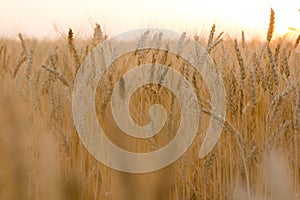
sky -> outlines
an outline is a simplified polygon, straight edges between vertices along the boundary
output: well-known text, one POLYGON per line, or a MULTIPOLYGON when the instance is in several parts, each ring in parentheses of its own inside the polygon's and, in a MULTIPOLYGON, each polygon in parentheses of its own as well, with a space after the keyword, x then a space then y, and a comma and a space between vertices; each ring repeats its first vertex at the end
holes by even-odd
POLYGON ((217 31, 224 31, 231 34, 238 34, 243 30, 253 36, 262 34, 267 30, 270 10, 271 6, 275 11, 276 21, 275 27, 276 33, 281 34, 286 33, 289 27, 300 28, 300 0, 207 0, 209 1, 198 0, 91 0, 0 0, 0 36, 15 38, 19 32, 28 37, 43 38, 59 38, 63 34, 67 32, 69 27, 73 29, 76 37, 91 37, 95 22, 99 23, 106 34, 110 36, 126 31, 138 28, 150 27, 171 29, 177 31, 187 31, 194 34, 203 34, 208 32, 213 23, 216 23, 217 31))

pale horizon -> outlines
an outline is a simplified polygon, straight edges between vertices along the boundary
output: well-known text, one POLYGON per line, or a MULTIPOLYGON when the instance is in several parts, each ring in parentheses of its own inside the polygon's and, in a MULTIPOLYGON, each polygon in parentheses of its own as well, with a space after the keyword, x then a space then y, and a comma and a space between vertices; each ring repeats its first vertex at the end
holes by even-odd
POLYGON ((25 1, 19 0, 3 1, 0 10, 0 37, 16 38, 18 33, 21 33, 28 37, 39 38, 52 38, 50 39, 60 38, 62 33, 66 34, 69 27, 73 29, 76 37, 82 38, 91 37, 95 23, 99 23, 104 32, 110 36, 133 29, 150 27, 171 29, 177 31, 187 31, 193 34, 207 34, 211 26, 215 23, 219 32, 224 31, 229 33, 234 37, 243 30, 247 33, 249 37, 259 37, 267 31, 270 10, 271 6, 275 12, 276 21, 275 26, 275 35, 286 34, 289 27, 299 29, 300 14, 299 10, 300 6, 300 2, 296 0, 281 1, 279 0, 257 0, 239 1, 235 0, 221 1, 173 0, 175 1, 166 0, 162 2, 158 0, 147 1, 143 0, 132 0, 128 1, 114 0, 98 0, 77 1, 65 0, 61 1, 55 0, 47 0, 43 1, 31 0, 25 1))

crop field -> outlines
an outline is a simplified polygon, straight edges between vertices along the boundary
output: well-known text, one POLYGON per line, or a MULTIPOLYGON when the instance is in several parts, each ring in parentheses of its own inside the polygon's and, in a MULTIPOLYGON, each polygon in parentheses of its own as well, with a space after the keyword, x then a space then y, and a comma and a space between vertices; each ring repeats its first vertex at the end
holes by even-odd
MULTIPOLYGON (((121 79, 125 73, 137 66, 149 63, 154 64, 161 63, 172 68, 187 80, 195 92, 201 112, 197 134, 190 147, 178 160, 160 170, 144 173, 129 173, 110 168, 97 160, 88 150, 79 137, 73 118, 72 102, 74 85, 76 74, 87 57, 95 47, 110 39, 101 28, 99 24, 95 25, 94 34, 88 39, 74 38, 74 30, 70 28, 60 40, 39 40, 27 37, 21 33, 14 39, 0 38, 0 200, 57 200, 140 199, 262 199, 300 199, 300 193, 300 44, 300 34, 290 37, 274 37, 275 13, 271 10, 269 24, 266 24, 267 35, 262 39, 248 39, 247 32, 238 33, 236 39, 229 34, 217 31, 217 24, 212 25, 211 30, 207 30, 208 38, 201 35, 187 36, 201 45, 214 64, 223 81, 226 100, 226 116, 220 138, 210 152, 202 158, 197 157, 211 118, 217 118, 210 103, 212 97, 204 80, 188 62, 169 51, 151 49, 130 52, 121 56, 106 69, 97 86, 94 102, 98 121, 108 138, 119 147, 131 152, 149 152, 157 150, 166 145, 175 135, 180 126, 181 116, 180 103, 176 95, 166 87, 159 84, 149 83, 135 90, 130 98, 129 111, 134 122, 142 126, 147 125, 151 120, 148 114, 150 107, 156 103, 165 107, 167 119, 163 127, 158 134, 147 138, 135 138, 124 134, 115 121, 110 102, 113 94, 113 89, 117 82, 128 86, 132 82, 121 79)), ((191 33, 182 33, 183 38, 191 33)), ((172 84, 178 84, 175 79, 172 84)))

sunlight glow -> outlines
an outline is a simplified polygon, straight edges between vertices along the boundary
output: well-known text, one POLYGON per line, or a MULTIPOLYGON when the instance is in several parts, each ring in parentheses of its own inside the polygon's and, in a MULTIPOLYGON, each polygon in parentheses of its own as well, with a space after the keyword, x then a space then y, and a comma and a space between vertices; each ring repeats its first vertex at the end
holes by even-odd
POLYGON ((19 31, 26 35, 41 38, 49 37, 54 38, 61 37, 58 32, 65 32, 71 26, 80 37, 86 37, 91 35, 93 27, 96 22, 100 23, 106 33, 110 35, 137 28, 152 27, 168 28, 178 31, 186 31, 200 34, 208 32, 212 24, 216 23, 218 30, 227 32, 239 35, 242 30, 255 36, 263 35, 267 29, 269 19, 270 7, 274 8, 276 17, 275 32, 278 35, 282 35, 288 32, 289 26, 299 30, 300 12, 299 13, 300 4, 300 0, 288 0, 284 1, 280 0, 218 0, 212 1, 192 0, 129 0, 125 1, 121 0, 46 0, 42 1, 34 0, 13 0, 7 1, 1 0, 0 15, 0 36, 15 37, 19 31))

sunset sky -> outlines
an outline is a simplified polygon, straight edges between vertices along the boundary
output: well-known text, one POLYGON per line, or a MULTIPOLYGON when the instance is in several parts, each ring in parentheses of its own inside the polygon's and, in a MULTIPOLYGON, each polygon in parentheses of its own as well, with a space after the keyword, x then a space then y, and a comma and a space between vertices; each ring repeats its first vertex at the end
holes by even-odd
POLYGON ((273 7, 276 14, 276 33, 286 33, 288 27, 300 28, 300 0, 216 0, 212 1, 194 0, 150 0, 84 0, 86 1, 75 0, 0 0, 0 36, 5 36, 14 38, 20 32, 29 37, 46 38, 54 38, 61 37, 59 33, 63 33, 67 31, 69 27, 73 28, 78 37, 85 37, 91 35, 95 22, 99 23, 108 35, 113 35, 121 32, 138 28, 151 27, 155 27, 172 29, 178 31, 186 31, 200 34, 208 31, 212 24, 216 22, 218 31, 226 31, 233 34, 238 33, 241 29, 253 35, 259 35, 258 31, 266 31, 268 24, 270 8, 273 7))

